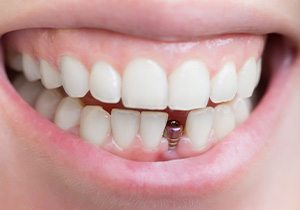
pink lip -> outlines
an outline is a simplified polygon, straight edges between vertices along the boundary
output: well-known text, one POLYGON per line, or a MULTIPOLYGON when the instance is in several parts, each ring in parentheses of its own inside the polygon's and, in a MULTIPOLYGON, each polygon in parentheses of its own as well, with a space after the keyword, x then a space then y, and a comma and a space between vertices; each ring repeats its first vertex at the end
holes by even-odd
POLYGON ((246 33, 261 34, 281 32, 284 31, 290 36, 297 38, 300 32, 295 32, 293 26, 297 24, 295 19, 286 15, 285 10, 279 6, 272 6, 268 11, 264 8, 270 8, 269 1, 262 1, 259 7, 254 3, 247 1, 226 1, 221 0, 209 1, 188 0, 182 1, 174 1, 144 0, 142 4, 137 0, 109 1, 104 0, 92 1, 66 1, 54 0, 50 1, 37 2, 36 7, 29 3, 22 5, 22 13, 13 10, 19 7, 12 5, 9 9, 8 13, 13 15, 4 15, 6 18, 5 25, 0 25, 0 34, 9 31, 27 28, 78 28, 79 26, 83 28, 100 28, 128 34, 141 36, 155 39, 172 40, 188 39, 215 35, 233 33, 246 33))
MULTIPOLYGON (((153 196, 173 195, 185 197, 192 196, 200 196, 216 189, 233 180, 243 173, 245 167, 254 162, 266 144, 268 137, 276 123, 276 119, 281 112, 287 99, 289 90, 288 79, 293 75, 286 71, 278 71, 274 77, 266 95, 246 123, 237 129, 224 140, 202 155, 193 158, 163 162, 136 162, 120 158, 100 149, 95 148, 85 143, 78 138, 62 131, 48 121, 43 119, 18 96, 4 75, 3 66, 0 70, 0 104, 5 119, 15 130, 19 130, 25 136, 23 140, 32 150, 49 157, 54 165, 63 166, 66 171, 74 171, 78 180, 86 179, 91 184, 107 192, 117 192, 124 195, 153 196)), ((244 32, 261 34, 282 31, 291 36, 297 37, 299 32, 295 32, 291 28, 295 20, 287 20, 287 16, 278 13, 276 20, 270 18, 275 14, 260 12, 254 8, 242 6, 233 1, 228 1, 229 15, 221 19, 216 17, 223 13, 224 1, 215 1, 209 4, 204 1, 190 0, 189 4, 175 2, 172 7, 167 7, 162 1, 156 0, 146 1, 133 7, 129 5, 138 3, 132 0, 116 1, 90 1, 93 3, 73 5, 72 10, 67 11, 69 1, 49 1, 49 4, 56 4, 56 7, 49 7, 44 0, 45 6, 38 10, 23 8, 27 12, 11 17, 7 16, 7 22, 12 24, 0 25, 0 34, 13 30, 32 27, 95 27, 99 27, 125 33, 162 39, 175 40, 207 35, 244 32), (239 14, 243 14, 241 19, 236 18, 239 14), (157 11, 157 7, 164 8, 157 11), (114 8, 114 13, 109 12, 114 8)), ((10 14, 20 14, 15 11, 10 14)))
MULTIPOLYGON (((284 71, 279 71, 274 76, 271 86, 262 101, 245 124, 237 129, 229 136, 210 150, 200 156, 192 158, 163 162, 136 162, 120 158, 100 149, 95 148, 85 143, 78 138, 62 131, 53 124, 48 121, 43 119, 19 97, 7 80, 2 75, 0 85, 0 98, 3 108, 6 112, 10 125, 14 125, 16 129, 22 130, 22 134, 27 137, 23 139, 40 153, 50 157, 54 161, 58 164, 62 164, 68 170, 75 170, 78 177, 85 177, 100 188, 109 191, 115 191, 126 194, 139 192, 141 196, 144 195, 171 195, 176 192, 176 196, 201 195, 217 188, 232 180, 243 172, 243 169, 254 161, 266 143, 266 140, 272 129, 287 97, 289 88, 286 81, 289 74, 284 71)), ((2 67, 1 72, 5 72, 2 67)))

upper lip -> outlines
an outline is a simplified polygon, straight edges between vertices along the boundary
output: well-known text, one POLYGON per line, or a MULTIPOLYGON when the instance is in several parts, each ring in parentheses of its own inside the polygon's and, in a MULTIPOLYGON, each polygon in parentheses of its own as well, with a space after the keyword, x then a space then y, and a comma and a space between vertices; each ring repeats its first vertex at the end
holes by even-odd
MULTIPOLYGON (((6 21, 0 22, 0 34, 15 30, 26 28, 40 28, 44 27, 65 28, 77 28, 81 27, 90 28, 100 28, 133 35, 155 39, 164 40, 182 40, 200 37, 231 33, 251 33, 255 34, 282 33, 293 38, 300 36, 300 30, 296 31, 293 27, 296 20, 285 14, 285 9, 275 4, 271 4, 267 1, 260 1, 258 4, 247 1, 225 1, 221 0, 209 1, 199 1, 195 0, 177 1, 146 0, 142 2, 129 0, 119 1, 116 0, 110 1, 103 0, 93 1, 52 0, 54 1, 40 1, 24 3, 21 13, 11 11, 18 7, 11 6, 8 11, 11 15, 2 14, 6 17, 6 21)), ((300 11, 296 7, 293 11, 300 11)), ((19 3, 15 0, 15 4, 19 3)))

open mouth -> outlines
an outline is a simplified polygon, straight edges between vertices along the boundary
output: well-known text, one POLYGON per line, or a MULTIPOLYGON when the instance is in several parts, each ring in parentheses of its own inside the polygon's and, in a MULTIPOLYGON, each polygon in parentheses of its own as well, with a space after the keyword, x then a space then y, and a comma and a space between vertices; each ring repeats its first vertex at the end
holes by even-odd
POLYGON ((58 31, 45 29, 14 32, 7 35, 4 39, 8 67, 20 73, 12 76, 12 83, 23 98, 44 117, 55 123, 61 129, 79 136, 86 142, 115 154, 132 160, 149 161, 162 161, 189 157, 201 154, 220 141, 249 117, 253 107, 263 94, 263 88, 258 86, 261 77, 262 55, 265 43, 265 36, 243 35, 229 35, 191 42, 167 42, 147 41, 102 31, 58 31), (81 41, 80 46, 73 47, 75 43, 79 43, 78 36, 85 36, 87 41, 81 41))
POLYGON ((243 167, 254 159, 266 142, 262 141, 272 130, 273 124, 279 114, 287 91, 286 82, 295 63, 297 51, 294 43, 285 36, 277 34, 228 33, 189 41, 160 41, 126 35, 105 30, 83 29, 30 29, 11 32, 4 35, 2 39, 6 74, 11 84, 4 88, 16 102, 15 106, 19 108, 20 125, 30 120, 23 128, 39 139, 37 145, 41 146, 45 152, 65 161, 91 177, 95 177, 103 187, 113 191, 121 187, 130 191, 138 190, 149 194, 173 192, 180 189, 185 196, 219 184, 239 173, 243 167), (166 190, 160 193, 161 186, 166 190), (195 183, 198 178, 203 180, 195 183), (189 175, 183 172, 189 170, 189 175))

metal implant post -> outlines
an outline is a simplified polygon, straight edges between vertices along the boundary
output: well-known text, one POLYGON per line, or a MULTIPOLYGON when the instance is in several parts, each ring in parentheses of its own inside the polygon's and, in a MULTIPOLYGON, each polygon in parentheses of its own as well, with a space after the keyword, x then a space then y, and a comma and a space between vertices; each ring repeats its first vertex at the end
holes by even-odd
POLYGON ((171 150, 176 149, 177 146, 183 133, 183 127, 178 121, 174 120, 169 120, 166 125, 164 132, 164 137, 167 138, 167 139, 169 143, 169 149, 171 150))

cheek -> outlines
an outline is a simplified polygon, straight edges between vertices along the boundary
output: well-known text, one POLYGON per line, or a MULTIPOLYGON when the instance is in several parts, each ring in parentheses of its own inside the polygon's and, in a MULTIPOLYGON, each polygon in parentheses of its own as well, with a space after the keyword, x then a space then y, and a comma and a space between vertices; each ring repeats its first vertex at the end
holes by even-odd
POLYGON ((266 145, 266 152, 263 153, 264 157, 261 161, 257 163, 257 173, 252 177, 258 183, 259 189, 256 189, 259 194, 271 194, 280 198, 276 202, 269 200, 270 209, 286 209, 299 209, 299 203, 294 203, 300 199, 297 198, 300 192, 300 167, 299 163, 300 157, 300 132, 299 128, 300 106, 300 95, 298 90, 300 89, 300 69, 297 69, 294 73, 290 95, 286 101, 285 110, 282 111, 281 115, 278 119, 278 124, 269 140, 270 143, 266 145))

